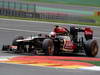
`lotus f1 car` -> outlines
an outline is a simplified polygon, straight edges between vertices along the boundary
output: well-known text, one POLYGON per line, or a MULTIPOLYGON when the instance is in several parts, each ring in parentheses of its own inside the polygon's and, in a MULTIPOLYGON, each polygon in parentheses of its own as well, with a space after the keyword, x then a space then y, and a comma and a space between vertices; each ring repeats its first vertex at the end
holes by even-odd
POLYGON ((85 56, 94 57, 97 55, 98 51, 98 44, 96 39, 93 39, 93 31, 92 29, 88 27, 80 28, 72 26, 71 26, 69 30, 67 28, 63 27, 56 26, 53 31, 53 32, 50 33, 50 34, 42 36, 44 35, 40 34, 37 36, 25 38, 23 36, 19 36, 15 38, 12 42, 12 45, 3 45, 3 46, 2 50, 6 51, 17 52, 23 52, 21 53, 25 52, 32 53, 38 51, 39 53, 39 51, 45 54, 46 55, 59 55, 63 52, 70 53, 84 53, 87 55, 85 56))

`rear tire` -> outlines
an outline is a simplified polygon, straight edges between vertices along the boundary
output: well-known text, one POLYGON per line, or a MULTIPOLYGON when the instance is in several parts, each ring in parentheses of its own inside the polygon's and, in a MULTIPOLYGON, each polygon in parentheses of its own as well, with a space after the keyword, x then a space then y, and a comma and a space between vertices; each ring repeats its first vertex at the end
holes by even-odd
POLYGON ((96 40, 88 40, 85 44, 85 52, 87 56, 91 57, 95 57, 97 55, 99 47, 98 48, 98 44, 96 40))

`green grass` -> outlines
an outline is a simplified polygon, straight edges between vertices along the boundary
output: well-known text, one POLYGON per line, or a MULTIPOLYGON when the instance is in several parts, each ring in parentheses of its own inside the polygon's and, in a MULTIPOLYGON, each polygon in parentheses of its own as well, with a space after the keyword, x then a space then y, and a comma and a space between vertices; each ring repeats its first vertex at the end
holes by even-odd
POLYGON ((95 6, 100 7, 100 0, 23 0, 26 1, 30 1, 37 2, 41 2, 54 3, 65 4, 78 5, 82 5, 86 6, 84 5, 91 6, 95 6))
POLYGON ((88 16, 88 18, 96 20, 96 24, 99 24, 100 26, 100 16, 88 16))
POLYGON ((85 25, 96 26, 100 26, 100 17, 93 16, 89 17, 86 18, 92 18, 96 20, 98 22, 94 23, 86 23, 80 22, 76 22, 72 21, 74 22, 70 21, 66 21, 54 20, 41 19, 31 18, 23 18, 19 17, 7 16, 0 16, 0 18, 15 19, 23 20, 27 20, 36 21, 40 21, 53 22, 61 23, 72 24, 78 24, 85 25))

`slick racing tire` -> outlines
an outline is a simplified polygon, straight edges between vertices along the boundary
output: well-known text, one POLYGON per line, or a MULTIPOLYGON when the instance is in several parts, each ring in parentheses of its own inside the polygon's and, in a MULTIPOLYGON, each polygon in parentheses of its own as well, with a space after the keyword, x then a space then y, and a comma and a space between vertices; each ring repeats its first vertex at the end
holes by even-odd
POLYGON ((54 55, 54 44, 52 39, 45 39, 43 42, 42 47, 45 54, 46 55, 51 55, 49 56, 54 55))
POLYGON ((97 55, 98 51, 99 47, 98 49, 98 44, 96 40, 88 40, 85 44, 85 52, 87 56, 91 57, 95 57, 97 55))

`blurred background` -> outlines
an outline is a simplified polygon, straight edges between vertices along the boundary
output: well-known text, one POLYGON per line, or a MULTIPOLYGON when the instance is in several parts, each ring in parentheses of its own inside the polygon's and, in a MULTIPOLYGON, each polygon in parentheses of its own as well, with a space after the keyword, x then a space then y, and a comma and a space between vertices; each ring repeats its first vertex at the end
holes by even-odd
POLYGON ((26 18, 34 20, 33 19, 39 20, 52 21, 53 21, 69 23, 84 24, 96 25, 100 25, 100 1, 98 0, 0 0, 0 16, 3 17, 8 16, 9 19, 9 16, 12 17, 26 18))

